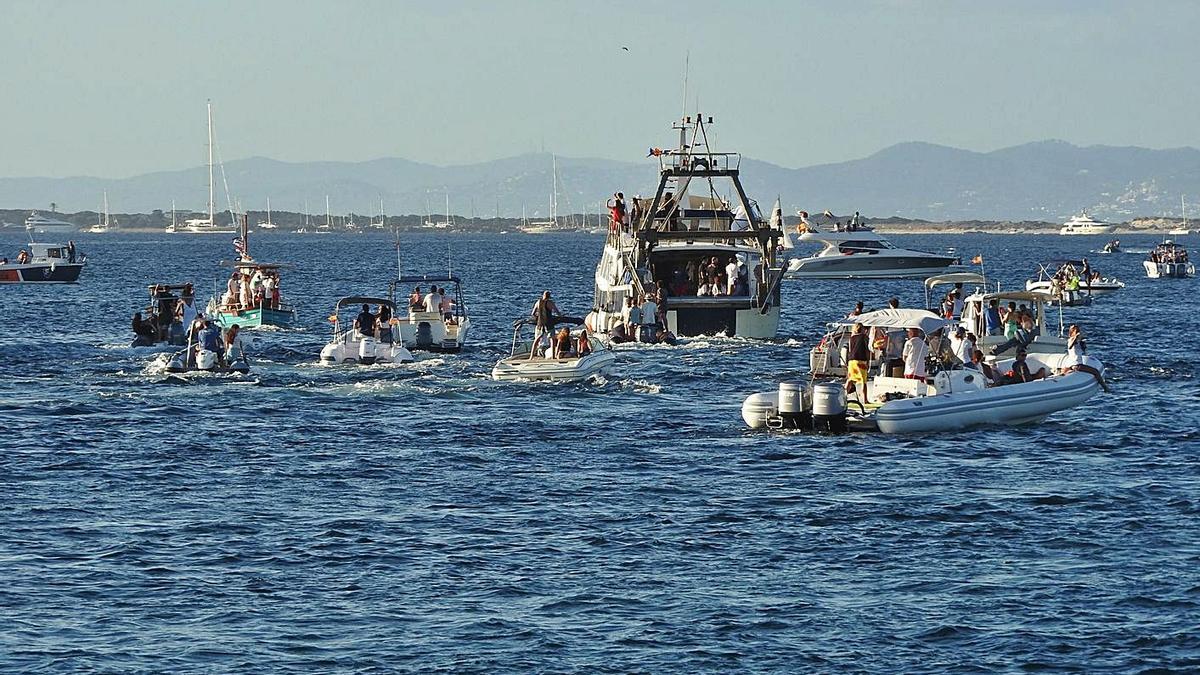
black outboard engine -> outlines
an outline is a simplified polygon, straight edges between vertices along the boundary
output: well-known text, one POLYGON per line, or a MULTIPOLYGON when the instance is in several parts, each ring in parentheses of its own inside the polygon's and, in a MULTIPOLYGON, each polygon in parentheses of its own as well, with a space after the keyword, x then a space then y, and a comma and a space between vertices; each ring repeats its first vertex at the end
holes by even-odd
POLYGON ((433 344, 432 329, 429 322, 422 321, 417 326, 415 334, 415 344, 419 347, 429 348, 433 344))
POLYGON ((841 384, 834 382, 821 382, 813 385, 813 395, 812 418, 814 429, 833 433, 840 433, 847 431, 847 403, 845 390, 841 384))

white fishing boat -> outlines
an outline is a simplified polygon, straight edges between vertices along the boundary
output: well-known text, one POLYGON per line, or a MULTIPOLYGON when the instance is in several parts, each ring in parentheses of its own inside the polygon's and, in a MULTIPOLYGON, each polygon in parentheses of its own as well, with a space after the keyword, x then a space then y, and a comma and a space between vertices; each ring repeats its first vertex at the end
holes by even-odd
POLYGON ((1170 240, 1165 240, 1151 251, 1143 264, 1148 278, 1154 279, 1165 278, 1187 278, 1196 276, 1194 263, 1190 262, 1187 250, 1182 246, 1170 240))
POLYGON ((624 231, 610 230, 594 274, 595 300, 586 324, 600 335, 608 335, 623 322, 622 311, 628 297, 640 304, 644 297, 666 290, 665 329, 676 336, 722 335, 772 339, 779 328, 782 271, 776 259, 783 232, 764 220, 755 202, 748 198, 740 180, 740 154, 714 151, 710 146, 706 126, 713 118, 687 116, 672 126, 679 132, 679 146, 674 149, 651 149, 659 164, 659 183, 651 199, 629 199, 634 216, 624 231))
MULTIPOLYGON (((616 355, 612 350, 585 330, 570 335, 571 351, 555 355, 553 349, 547 344, 534 345, 532 336, 527 341, 523 335, 532 329, 532 325, 526 318, 514 322, 513 342, 510 356, 497 362, 492 371, 492 378, 499 381, 512 381, 516 380, 564 382, 581 380, 607 371, 616 360, 616 355)), ((582 320, 559 317, 559 323, 578 325, 582 320)))
MULTIPOLYGON (((1076 357, 1061 353, 1024 356, 1024 369, 1012 359, 995 360, 973 367, 939 359, 936 345, 930 348, 932 376, 925 380, 900 377, 884 354, 868 362, 869 380, 856 413, 850 408, 840 375, 814 370, 811 385, 783 382, 776 391, 753 394, 743 401, 742 418, 750 428, 783 428, 830 431, 875 430, 888 434, 949 431, 968 427, 1014 425, 1037 422, 1054 413, 1083 404, 1103 387, 1103 365, 1091 356, 1076 357)), ((842 321, 842 326, 861 324, 870 336, 914 327, 929 337, 945 333, 954 323, 924 310, 898 310, 877 311, 842 321)))
POLYGON ((333 327, 333 338, 321 349, 320 360, 323 364, 334 365, 351 363, 365 365, 410 363, 414 361, 412 354, 403 346, 399 329, 395 320, 395 304, 391 299, 363 296, 350 296, 339 299, 329 320, 333 327), (375 305, 380 313, 371 315, 369 332, 363 332, 363 327, 359 319, 343 320, 342 313, 361 307, 361 312, 369 312, 369 305, 375 305))
MULTIPOLYGON (((25 221, 25 228, 28 233, 33 234, 42 234, 71 233, 80 230, 75 224, 56 218, 44 215, 34 210, 25 221)), ((56 205, 51 204, 51 214, 56 213, 55 209, 56 205)))
POLYGON ((818 232, 810 230, 799 234, 797 245, 813 242, 822 244, 823 248, 817 253, 808 257, 791 259, 788 263, 786 275, 790 278, 843 279, 882 279, 923 278, 946 272, 960 261, 953 255, 930 253, 897 247, 881 235, 871 230, 862 230, 834 232, 818 232))
POLYGON ((1060 229, 1060 235, 1090 235, 1107 234, 1113 232, 1116 228, 1116 224, 1111 224, 1096 220, 1085 213, 1081 213, 1067 220, 1060 229))
POLYGON ((103 205, 101 214, 98 217, 97 223, 86 230, 87 233, 99 234, 108 233, 117 228, 115 221, 110 215, 106 190, 103 194, 103 205))
POLYGON ((215 216, 214 148, 214 140, 212 106, 208 101, 207 106, 207 127, 208 133, 207 156, 208 187, 207 218, 195 218, 186 220, 182 225, 172 224, 166 231, 172 233, 218 234, 236 234, 238 229, 233 225, 231 209, 231 223, 227 225, 218 225, 215 216))
POLYGON ((408 302, 408 313, 396 315, 395 320, 400 338, 406 348, 432 352, 457 353, 463 349, 470 326, 470 322, 463 294, 461 278, 452 274, 440 275, 417 275, 399 276, 392 284, 392 298, 396 297, 410 284, 423 295, 419 304, 413 299, 408 302), (453 284, 447 296, 446 310, 427 306, 427 301, 443 304, 430 298, 426 290, 434 286, 445 289, 445 284, 453 284))

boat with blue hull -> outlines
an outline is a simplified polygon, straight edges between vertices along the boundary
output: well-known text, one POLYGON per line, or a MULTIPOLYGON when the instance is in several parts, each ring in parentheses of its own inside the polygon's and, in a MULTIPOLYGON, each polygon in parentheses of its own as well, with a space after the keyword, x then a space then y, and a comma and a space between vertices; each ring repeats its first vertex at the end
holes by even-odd
POLYGON ((286 303, 280 291, 280 273, 284 265, 257 261, 250 255, 248 235, 248 218, 244 214, 240 216, 240 236, 233 241, 239 258, 231 262, 222 262, 221 266, 233 269, 224 294, 211 298, 205 313, 223 327, 227 328, 235 324, 244 327, 256 327, 265 326, 288 327, 295 323, 296 317, 295 309, 286 303))
POLYGON ((28 251, 22 251, 12 263, 6 258, 0 260, 0 283, 43 283, 66 284, 77 283, 86 261, 86 256, 76 252, 73 242, 66 245, 42 243, 31 243, 28 251))

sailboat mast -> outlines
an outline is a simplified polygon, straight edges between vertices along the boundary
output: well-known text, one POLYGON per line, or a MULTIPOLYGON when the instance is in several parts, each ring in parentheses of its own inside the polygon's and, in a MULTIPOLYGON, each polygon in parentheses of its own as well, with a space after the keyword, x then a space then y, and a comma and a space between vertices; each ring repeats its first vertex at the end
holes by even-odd
POLYGON ((212 112, 211 99, 207 103, 207 125, 208 143, 207 147, 208 155, 207 161, 208 175, 208 186, 209 190, 208 199, 208 218, 210 226, 215 226, 215 220, 214 205, 215 201, 214 188, 213 134, 212 112))
POLYGON ((557 210, 557 194, 558 190, 557 181, 556 155, 552 155, 552 187, 551 208, 551 218, 552 226, 557 226, 557 219, 558 215, 557 210))
POLYGON ((447 227, 451 226, 450 225, 450 213, 449 202, 448 189, 445 194, 446 212, 446 218, 445 222, 447 227))
POLYGON ((266 201, 267 211, 267 225, 271 225, 271 209, 269 196, 266 201))
POLYGON ((326 223, 327 228, 332 228, 331 214, 329 196, 327 194, 325 199, 326 203, 327 218, 326 223))

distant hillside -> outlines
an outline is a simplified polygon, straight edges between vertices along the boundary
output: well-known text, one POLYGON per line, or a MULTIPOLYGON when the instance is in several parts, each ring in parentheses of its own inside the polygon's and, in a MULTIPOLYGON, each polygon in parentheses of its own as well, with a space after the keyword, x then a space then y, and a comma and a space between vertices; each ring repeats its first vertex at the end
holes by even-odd
MULTIPOLYGON (((1122 222, 1138 216, 1178 215, 1181 193, 1200 201, 1200 150, 1189 148, 1166 150, 1103 146, 1078 147, 1061 141, 1044 141, 983 153, 924 143, 903 143, 858 160, 792 169, 747 158, 742 161, 743 179, 750 194, 766 205, 781 195, 787 214, 801 208, 814 212, 825 210, 941 221, 966 220, 1059 221, 1083 209, 1100 218, 1122 222)), ((388 214, 443 213, 447 190, 453 214, 491 218, 498 209, 503 216, 543 217, 548 214, 552 180, 549 154, 530 154, 469 165, 443 167, 394 158, 357 162, 288 163, 259 157, 226 163, 225 175, 234 197, 247 209, 262 210, 269 195, 276 210, 299 212, 307 201, 309 213, 324 213, 327 194, 334 213, 375 214, 382 196, 388 214)), ((62 212, 96 210, 106 189, 114 212, 169 210, 173 199, 181 210, 201 210, 207 195, 205 167, 123 178, 0 178, 0 207, 10 209, 45 209, 54 201, 62 212)), ((600 202, 614 191, 647 195, 655 188, 657 163, 649 159, 628 162, 559 156, 559 213, 596 212, 600 202)), ((218 203, 227 203, 218 177, 218 203)))

